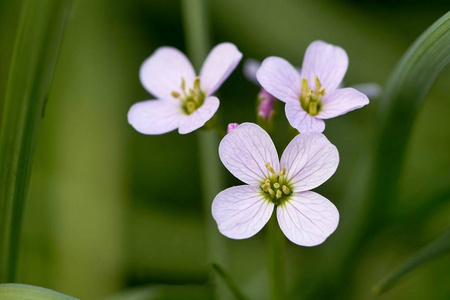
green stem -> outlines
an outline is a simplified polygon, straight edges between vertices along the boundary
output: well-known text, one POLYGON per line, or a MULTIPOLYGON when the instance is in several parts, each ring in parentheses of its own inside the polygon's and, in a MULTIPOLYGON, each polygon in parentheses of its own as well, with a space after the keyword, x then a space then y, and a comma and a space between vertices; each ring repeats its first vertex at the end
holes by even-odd
POLYGON ((43 116, 46 101, 50 88, 64 29, 69 16, 71 0, 50 0, 44 1, 24 0, 15 43, 6 94, 1 127, 0 150, 0 282, 13 282, 15 279, 21 221, 28 188, 39 126, 43 116))
MULTIPOLYGON (((209 263, 216 262, 225 267, 225 255, 226 249, 222 237, 218 234, 217 227, 210 213, 213 199, 224 187, 224 180, 222 172, 222 167, 218 155, 218 150, 219 138, 215 131, 210 130, 206 131, 198 131, 197 134, 199 145, 199 152, 201 164, 201 181, 203 204, 206 222, 208 259, 209 263)), ((210 47, 207 17, 206 0, 182 0, 183 19, 186 39, 187 51, 195 68, 199 70, 208 53, 210 47)), ((216 293, 222 297, 229 297, 231 296, 225 284, 215 277, 214 283, 216 287, 216 293)))
POLYGON ((284 236, 280 229, 274 211, 274 214, 269 222, 268 231, 268 243, 269 265, 271 296, 271 300, 279 300, 284 299, 285 289, 284 261, 284 236))

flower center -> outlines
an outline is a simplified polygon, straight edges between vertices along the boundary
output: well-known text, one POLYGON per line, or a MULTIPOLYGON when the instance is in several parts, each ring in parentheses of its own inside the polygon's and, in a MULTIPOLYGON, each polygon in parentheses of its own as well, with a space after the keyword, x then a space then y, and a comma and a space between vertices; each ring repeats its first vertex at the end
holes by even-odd
POLYGON ((280 205, 282 203, 287 200, 292 193, 292 189, 287 181, 286 176, 286 169, 284 166, 281 171, 277 174, 271 166, 269 162, 267 162, 266 167, 272 175, 263 181, 261 188, 263 195, 271 201, 276 205, 280 205))
POLYGON ((174 90, 171 94, 173 97, 180 100, 182 104, 182 109, 185 114, 190 115, 196 110, 203 105, 205 98, 205 94, 200 88, 200 78, 196 77, 193 84, 193 89, 189 88, 186 92, 186 85, 184 77, 181 80, 181 86, 182 94, 174 90))
POLYGON ((315 90, 310 87, 307 79, 305 78, 302 79, 300 102, 302 108, 312 116, 316 116, 320 112, 321 106, 321 101, 326 92, 326 90, 322 87, 317 75, 314 79, 315 83, 315 90))

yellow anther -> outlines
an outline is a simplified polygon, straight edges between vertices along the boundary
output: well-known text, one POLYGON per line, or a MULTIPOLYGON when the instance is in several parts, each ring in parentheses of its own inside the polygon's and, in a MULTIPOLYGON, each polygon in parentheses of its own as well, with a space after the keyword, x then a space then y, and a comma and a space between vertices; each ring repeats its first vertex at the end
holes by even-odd
POLYGON ((177 98, 181 97, 180 96, 180 94, 178 92, 174 91, 171 92, 172 97, 177 98))
POLYGON ((184 93, 186 89, 186 85, 185 80, 182 76, 181 88, 184 93))
POLYGON ((267 182, 266 182, 260 187, 264 190, 262 191, 268 192, 269 188, 270 190, 270 181, 269 183, 267 182))
POLYGON ((274 183, 273 187, 274 185, 274 188, 279 189, 280 188, 280 184, 278 183, 274 183))
POLYGON ((199 90, 200 88, 200 78, 198 77, 196 77, 193 84, 194 90, 199 90))
POLYGON ((272 198, 275 197, 275 192, 270 188, 269 187, 268 191, 272 198))
POLYGON ((303 93, 307 93, 308 91, 308 81, 305 77, 304 79, 303 77, 301 85, 301 89, 303 93))
POLYGON ((271 167, 270 162, 267 162, 265 165, 267 169, 268 169, 270 173, 275 174, 275 172, 273 168, 271 167))
POLYGON ((286 167, 283 167, 281 171, 279 172, 279 176, 282 176, 286 174, 286 167))
POLYGON ((316 91, 320 91, 322 87, 321 82, 320 82, 318 77, 316 74, 314 78, 315 81, 316 91))
POLYGON ((282 188, 283 193, 287 195, 291 194, 290 193, 290 189, 285 185, 283 185, 282 188))
POLYGON ((276 198, 279 199, 282 197, 282 192, 279 190, 277 190, 276 194, 276 198))

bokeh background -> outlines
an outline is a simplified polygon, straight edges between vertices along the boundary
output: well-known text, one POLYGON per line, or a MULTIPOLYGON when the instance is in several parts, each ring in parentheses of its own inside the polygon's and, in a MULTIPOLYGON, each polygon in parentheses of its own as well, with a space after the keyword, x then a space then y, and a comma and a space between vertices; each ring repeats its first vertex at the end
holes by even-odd
MULTIPOLYGON (((54 81, 41 130, 24 220, 20 257, 19 282, 46 287, 84 299, 107 299, 124 290, 132 290, 136 299, 207 299, 211 297, 211 263, 207 258, 206 223, 211 214, 202 207, 199 167, 201 160, 196 134, 180 135, 175 132, 160 136, 146 136, 135 132, 125 119, 128 109, 135 102, 152 98, 140 84, 138 74, 140 65, 158 46, 169 45, 186 50, 180 1, 135 0, 131 1, 75 0, 61 50, 54 81)), ((376 1, 210 0, 207 6, 212 44, 229 41, 237 45, 246 58, 262 59, 276 54, 300 66, 306 46, 317 38, 342 46, 350 57, 350 66, 344 82, 349 85, 365 82, 386 83, 390 73, 410 44, 430 25, 449 9, 448 1, 376 1)), ((349 270, 340 270, 350 279, 340 286, 340 276, 325 281, 327 265, 335 263, 334 249, 338 250, 347 233, 340 227, 322 246, 303 248, 286 241, 287 279, 292 299, 372 299, 370 290, 373 285, 448 227, 450 216, 450 145, 449 116, 450 73, 448 69, 439 78, 421 109, 409 142, 401 182, 401 194, 394 212, 399 220, 373 237, 349 270)), ((342 222, 351 217, 351 210, 359 205, 357 199, 349 200, 347 196, 358 176, 361 159, 375 129, 379 100, 371 98, 371 104, 365 108, 327 122, 326 135, 339 149, 341 162, 336 174, 318 190, 335 203, 341 213, 342 222)), ((224 267, 247 295, 254 299, 268 299, 268 280, 266 234, 264 230, 252 239, 239 241, 229 240, 217 233, 226 263, 224 267)), ((444 256, 425 265, 380 299, 450 299, 450 256, 444 256)), ((224 127, 229 122, 256 121, 255 104, 258 88, 243 77, 242 62, 218 92, 221 100, 220 119, 224 127)), ((0 112, 3 99, 21 1, 0 1, 0 112)), ((287 124, 282 110, 276 117, 278 125, 273 134, 280 152, 286 144, 287 124)), ((228 186, 239 184, 223 167, 228 186)))

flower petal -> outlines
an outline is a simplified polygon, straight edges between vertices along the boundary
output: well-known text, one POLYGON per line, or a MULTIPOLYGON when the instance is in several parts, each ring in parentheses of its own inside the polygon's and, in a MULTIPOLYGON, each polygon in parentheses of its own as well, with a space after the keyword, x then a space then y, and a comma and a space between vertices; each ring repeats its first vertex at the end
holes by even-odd
POLYGON ((303 133, 295 137, 286 148, 281 158, 280 166, 286 167, 287 177, 293 187, 294 192, 300 192, 309 190, 318 187, 332 176, 336 170, 339 163, 339 154, 337 148, 332 144, 328 140, 322 133, 303 133))
POLYGON ((302 71, 302 78, 306 78, 308 80, 309 84, 314 86, 314 78, 316 75, 327 92, 331 92, 337 88, 343 79, 348 67, 348 56, 343 48, 329 44, 322 41, 315 41, 308 46, 303 62, 302 71))
POLYGON ((299 132, 303 133, 310 132, 323 132, 325 128, 325 124, 324 121, 308 114, 307 112, 302 109, 299 101, 292 101, 285 104, 285 110, 286 116, 288 120, 292 127, 296 128, 299 132))
POLYGON ((223 138, 219 146, 219 155, 222 162, 229 171, 238 179, 248 184, 259 186, 264 178, 268 177, 270 173, 265 165, 268 161, 276 172, 279 172, 279 158, 275 146, 267 132, 257 125, 252 123, 243 123, 223 138))
POLYGON ((203 65, 200 73, 201 87, 206 93, 208 95, 213 94, 223 83, 230 75, 239 63, 242 57, 242 54, 233 43, 221 43, 213 48, 206 59, 203 65))
POLYGON ((156 135, 169 132, 177 128, 183 117, 183 114, 179 103, 169 100, 149 100, 136 103, 130 109, 128 113, 128 121, 138 132, 149 135, 156 135))
POLYGON ((215 198, 212 205, 212 215, 218 225, 219 231, 228 238, 237 239, 243 239, 251 237, 260 231, 268 221, 272 214, 274 208, 274 204, 266 199, 262 195, 259 187, 243 185, 229 188, 219 193, 215 198))
POLYGON ((171 94, 172 90, 181 93, 181 86, 182 78, 184 78, 187 87, 192 87, 195 76, 195 72, 190 62, 184 54, 177 49, 170 47, 160 47, 147 59, 143 63, 140 69, 140 79, 143 86, 152 94, 158 98, 163 99, 172 98, 171 94))
POLYGON ((249 58, 251 59, 246 59, 244 62, 243 69, 244 77, 245 75, 246 79, 258 85, 259 85, 258 81, 256 77, 256 74, 262 63, 257 60, 253 59, 249 58))
POLYGON ((373 82, 368 83, 361 83, 350 86, 368 97, 370 99, 374 98, 378 98, 382 95, 383 90, 382 86, 377 83, 371 83, 373 82))
POLYGON ((179 128, 179 134, 186 134, 196 130, 201 127, 214 116, 219 107, 220 103, 219 99, 213 96, 206 98, 202 106, 195 111, 189 115, 185 116, 185 117, 181 122, 179 128))
POLYGON ((352 88, 345 88, 343 89, 338 89, 328 94, 326 94, 322 101, 322 106, 321 110, 317 116, 317 118, 323 119, 327 119, 339 116, 351 111, 358 109, 370 103, 367 96, 352 88))
POLYGON ((263 88, 275 97, 284 102, 299 101, 299 96, 301 93, 301 79, 300 75, 294 67, 290 63, 283 59, 278 57, 270 57, 265 59, 257 73, 257 79, 263 88))
POLYGON ((281 229, 288 239, 295 244, 303 246, 315 246, 324 242, 335 230, 339 222, 339 213, 334 204, 324 197, 314 192, 308 191, 309 192, 296 193, 287 201, 277 207, 277 218, 281 229))

